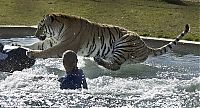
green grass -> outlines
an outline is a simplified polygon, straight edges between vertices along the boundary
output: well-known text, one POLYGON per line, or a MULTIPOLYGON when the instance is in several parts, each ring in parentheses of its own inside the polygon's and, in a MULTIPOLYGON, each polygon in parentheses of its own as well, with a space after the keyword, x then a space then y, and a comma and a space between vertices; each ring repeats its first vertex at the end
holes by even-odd
POLYGON ((183 39, 195 41, 200 41, 200 3, 195 2, 199 0, 193 0, 194 2, 190 2, 191 0, 185 0, 188 2, 184 2, 177 0, 181 3, 174 2, 173 0, 1 0, 0 3, 1 8, 0 9, 0 25, 37 25, 37 22, 41 20, 44 15, 50 13, 62 13, 72 15, 80 16, 88 19, 94 22, 110 24, 121 26, 126 28, 132 31, 134 31, 141 35, 145 36, 158 37, 171 38, 175 38, 184 28, 185 24, 190 24, 191 30, 187 37, 183 39))

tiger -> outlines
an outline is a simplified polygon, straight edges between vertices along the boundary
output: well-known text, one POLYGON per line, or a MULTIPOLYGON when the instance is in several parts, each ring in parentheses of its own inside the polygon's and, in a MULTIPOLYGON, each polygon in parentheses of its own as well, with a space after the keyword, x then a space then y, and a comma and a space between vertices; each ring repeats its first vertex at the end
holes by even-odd
POLYGON ((121 65, 127 61, 131 61, 132 64, 144 62, 148 57, 153 56, 158 56, 166 53, 176 46, 179 40, 183 37, 188 33, 190 28, 188 24, 185 25, 184 31, 177 36, 175 40, 161 47, 157 48, 153 48, 148 46, 141 38, 137 33, 128 30, 122 27, 111 25, 92 22, 85 18, 80 17, 71 15, 59 14, 46 14, 43 18, 39 23, 37 29, 35 33, 35 37, 37 37, 41 41, 29 46, 25 46, 31 49, 27 54, 29 57, 36 58, 58 58, 62 57, 63 52, 67 50, 72 50, 80 56, 89 57, 93 57, 95 62, 100 65, 110 70, 115 71, 120 69, 121 65))

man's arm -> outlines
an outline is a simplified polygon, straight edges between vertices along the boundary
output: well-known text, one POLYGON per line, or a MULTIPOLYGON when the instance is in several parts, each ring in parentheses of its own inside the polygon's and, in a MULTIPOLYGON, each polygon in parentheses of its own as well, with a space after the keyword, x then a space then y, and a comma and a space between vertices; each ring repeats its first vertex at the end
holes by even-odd
POLYGON ((82 84, 84 89, 88 89, 86 80, 85 75, 82 82, 82 84))

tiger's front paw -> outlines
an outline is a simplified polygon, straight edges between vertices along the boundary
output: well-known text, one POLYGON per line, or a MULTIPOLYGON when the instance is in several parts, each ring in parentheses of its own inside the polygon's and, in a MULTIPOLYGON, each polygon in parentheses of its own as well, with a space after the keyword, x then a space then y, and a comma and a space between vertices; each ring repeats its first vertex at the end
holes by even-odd
POLYGON ((20 47, 23 46, 17 43, 11 43, 11 46, 18 46, 20 47))
POLYGON ((39 52, 35 51, 31 50, 32 51, 27 51, 26 54, 29 58, 36 58, 36 54, 39 52))

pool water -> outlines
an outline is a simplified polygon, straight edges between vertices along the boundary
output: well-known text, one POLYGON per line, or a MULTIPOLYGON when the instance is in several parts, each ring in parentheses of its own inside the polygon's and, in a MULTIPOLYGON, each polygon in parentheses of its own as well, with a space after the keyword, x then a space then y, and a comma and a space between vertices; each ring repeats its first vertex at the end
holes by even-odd
MULTIPOLYGON (((10 106, 21 107, 34 107, 38 106, 49 107, 77 107, 75 108, 84 107, 108 107, 141 108, 195 108, 200 107, 200 56, 177 54, 172 52, 161 56, 149 58, 144 63, 136 64, 124 64, 119 71, 111 71, 99 66, 90 58, 78 57, 79 60, 78 67, 84 70, 89 90, 60 90, 57 78, 65 74, 64 68, 62 65, 62 59, 58 58, 38 59, 33 67, 22 71, 15 71, 14 73, 0 72, 0 107, 6 107, 10 106), (38 76, 43 76, 43 79, 35 78, 38 76)), ((26 44, 29 44, 38 40, 34 38, 12 38, 10 39, 2 39, 7 45, 11 42, 18 42, 26 44)))

